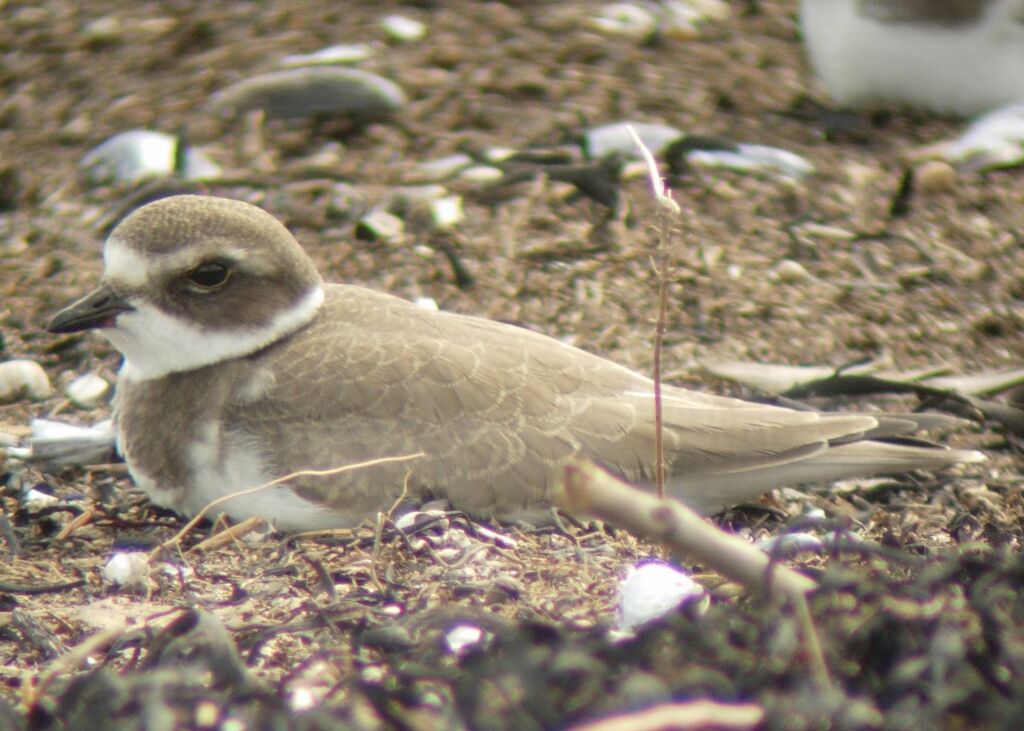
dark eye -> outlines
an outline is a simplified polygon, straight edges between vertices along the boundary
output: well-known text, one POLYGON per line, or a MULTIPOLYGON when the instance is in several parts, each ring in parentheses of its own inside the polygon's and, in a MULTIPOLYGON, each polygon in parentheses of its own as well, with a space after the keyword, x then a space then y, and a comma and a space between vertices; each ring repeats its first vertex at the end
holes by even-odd
POLYGON ((223 264, 215 262, 210 262, 199 265, 185 276, 191 289, 203 292, 212 291, 224 285, 229 278, 230 270, 223 264))

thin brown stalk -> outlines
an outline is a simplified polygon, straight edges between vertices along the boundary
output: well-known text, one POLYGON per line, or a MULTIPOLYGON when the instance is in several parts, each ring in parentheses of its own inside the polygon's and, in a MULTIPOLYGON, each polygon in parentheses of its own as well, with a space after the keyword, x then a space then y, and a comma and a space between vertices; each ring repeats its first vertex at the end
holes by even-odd
POLYGON ((424 453, 418 452, 414 454, 382 458, 321 470, 302 470, 291 473, 254 487, 248 488, 224 495, 212 501, 205 506, 177 533, 167 541, 162 543, 150 552, 147 559, 151 560, 162 551, 179 543, 183 537, 191 531, 211 509, 229 500, 259 492, 287 482, 295 478, 311 476, 315 477, 324 476, 330 476, 346 472, 387 463, 406 461, 423 457, 424 453))
POLYGON ((655 335, 653 377, 655 420, 655 477, 658 498, 664 499, 666 475, 664 445, 661 355, 667 320, 669 255, 673 224, 680 214, 680 209, 665 186, 652 154, 639 137, 632 126, 626 126, 645 161, 657 205, 658 231, 659 235, 655 268, 658 279, 658 311, 655 335))

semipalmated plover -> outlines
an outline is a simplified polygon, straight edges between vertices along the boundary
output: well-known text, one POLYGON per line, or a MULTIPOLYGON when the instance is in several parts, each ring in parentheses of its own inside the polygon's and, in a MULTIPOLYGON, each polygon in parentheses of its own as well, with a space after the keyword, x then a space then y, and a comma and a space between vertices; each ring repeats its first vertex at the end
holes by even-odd
MULTIPOLYGON (((104 244, 104 275, 97 290, 55 315, 47 329, 60 334, 98 327, 124 356, 114 407, 120 449, 136 482, 158 503, 192 515, 214 499, 304 468, 328 468, 382 457, 424 452, 416 461, 381 465, 330 477, 308 477, 227 502, 222 507, 236 520, 258 514, 287 530, 350 526, 392 505, 406 485, 412 496, 434 495, 475 516, 532 519, 547 509, 549 492, 569 458, 582 453, 630 480, 650 486, 654 467, 654 410, 651 380, 613 362, 535 332, 491 320, 430 310, 363 287, 323 283, 317 269, 287 229, 269 214, 247 203, 210 197, 176 196, 149 203, 122 220, 104 244)), ((870 438, 871 430, 912 431, 914 423, 853 414, 831 415, 766 406, 665 385, 663 393, 666 449, 670 492, 707 514, 775 487, 982 460, 978 452, 888 443, 870 438)))
POLYGON ((881 101, 912 105, 942 113, 969 115, 1024 99, 1024 0, 801 0, 801 24, 812 65, 834 99, 845 106, 881 101))

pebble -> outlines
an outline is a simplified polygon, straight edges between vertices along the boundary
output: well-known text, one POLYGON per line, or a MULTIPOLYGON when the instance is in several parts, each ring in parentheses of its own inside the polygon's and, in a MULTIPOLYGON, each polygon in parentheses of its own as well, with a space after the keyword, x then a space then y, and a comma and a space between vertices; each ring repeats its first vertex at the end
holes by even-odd
POLYGON ((232 118, 253 110, 262 109, 268 118, 285 119, 346 116, 364 118, 377 118, 389 116, 405 105, 407 97, 397 84, 378 75, 363 70, 330 66, 318 66, 288 69, 251 77, 238 82, 214 94, 211 99, 211 106, 222 116, 232 118))
POLYGON ((344 65, 357 63, 373 56, 375 52, 373 48, 366 44, 341 44, 330 46, 309 54, 295 54, 284 57, 279 63, 280 67, 288 68, 324 65, 344 65))
POLYGON ((415 19, 400 15, 389 15, 381 20, 381 26, 388 37, 392 40, 405 43, 421 40, 426 32, 426 25, 415 19))
POLYGON ((651 38, 658 29, 658 19, 654 14, 645 8, 631 3, 613 3, 603 6, 591 20, 591 26, 595 29, 608 35, 621 36, 642 42, 651 38))
POLYGON ((853 241, 858 235, 854 232, 840 227, 809 222, 808 223, 795 227, 798 232, 808 237, 817 238, 833 241, 853 241))
MULTIPOLYGON (((146 178, 170 176, 174 173, 175 160, 178 137, 161 132, 148 130, 132 130, 115 135, 91 150, 80 162, 80 166, 91 183, 98 185, 114 182, 134 182, 146 178)), ((221 176, 221 169, 201 151, 190 147, 186 149, 182 178, 192 180, 212 179, 221 176)))
POLYGON ((786 259, 779 262, 773 269, 774 274, 778 277, 779 281, 786 283, 800 283, 812 281, 814 278, 804 266, 793 260, 786 259))
POLYGON ((956 187, 957 177, 956 170, 948 162, 941 160, 929 160, 918 166, 914 172, 914 178, 918 189, 923 193, 928 194, 951 191, 956 187))
POLYGON ((501 169, 485 165, 473 165, 462 170, 458 175, 459 179, 476 184, 486 184, 493 183, 500 180, 504 177, 504 173, 501 169))
POLYGON ((382 209, 375 209, 360 219, 356 226, 355 231, 357 238, 364 240, 391 242, 395 242, 402 237, 405 227, 401 218, 382 209))
POLYGON ((44 399, 52 395, 53 391, 50 381, 45 371, 39 364, 29 360, 11 360, 0 364, 0 404, 8 404, 27 398, 34 400, 44 399))
POLYGON ((89 22, 83 29, 83 36, 88 45, 95 47, 110 45, 120 40, 122 33, 122 26, 117 16, 105 16, 89 22))
POLYGON ((474 164, 473 158, 465 153, 455 153, 455 154, 421 163, 416 166, 415 173, 417 178, 426 181, 439 181, 446 180, 474 164))
POLYGON ((664 0, 660 4, 659 32, 665 36, 684 40, 699 37, 699 25, 703 22, 709 20, 722 21, 727 19, 731 13, 729 4, 721 0, 664 0))
POLYGON ((431 200, 430 207, 435 229, 443 231, 450 230, 454 228, 465 220, 465 214, 462 205, 462 198, 458 195, 450 195, 431 200))
POLYGON ((96 407, 107 398, 111 390, 110 384, 104 378, 92 373, 87 373, 73 380, 65 389, 65 394, 77 407, 88 409, 96 407))
POLYGON ((336 183, 331 186, 326 209, 327 215, 333 220, 355 221, 365 215, 369 208, 365 193, 359 188, 348 183, 336 183))

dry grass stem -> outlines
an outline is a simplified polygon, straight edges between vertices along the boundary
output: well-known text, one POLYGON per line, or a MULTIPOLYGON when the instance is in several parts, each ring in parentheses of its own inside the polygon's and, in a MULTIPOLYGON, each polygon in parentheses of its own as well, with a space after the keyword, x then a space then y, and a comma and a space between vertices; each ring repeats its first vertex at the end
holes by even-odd
POLYGON ((676 731, 699 730, 711 728, 732 731, 739 731, 758 727, 764 719, 764 711, 760 706, 752 704, 731 704, 705 700, 683 703, 669 703, 655 706, 639 711, 571 727, 569 731, 663 731, 669 729, 676 731))
POLYGON ((625 529, 638 536, 663 543, 689 558, 713 569, 753 591, 766 591, 773 596, 802 599, 805 593, 817 587, 814 581, 783 565, 772 563, 767 555, 738 537, 720 530, 683 504, 673 500, 661 500, 630 485, 615 477, 588 460, 577 460, 567 466, 562 485, 555 490, 554 498, 561 508, 578 517, 594 517, 625 529))
POLYGON ((652 153, 641 140, 632 125, 626 126, 644 158, 657 204, 657 221, 659 237, 655 267, 658 279, 658 311, 656 325, 653 366, 655 421, 656 484, 658 498, 665 499, 665 468, 664 451, 661 359, 663 342, 667 324, 669 252, 673 224, 680 214, 680 210, 665 186, 652 153))
POLYGON ((300 477, 319 477, 336 475, 346 472, 382 464, 412 460, 425 456, 421 451, 414 454, 380 458, 363 462, 350 464, 323 470, 301 470, 283 476, 254 487, 241 490, 225 495, 210 502, 201 510, 180 530, 170 539, 162 543, 150 552, 147 559, 151 560, 162 551, 180 542, 203 518, 211 509, 232 499, 249 495, 277 486, 300 477))
POLYGON ((214 550, 226 544, 237 540, 251 532, 262 529, 267 526, 266 520, 258 516, 254 516, 234 525, 228 525, 222 530, 197 544, 190 549, 188 553, 199 553, 205 551, 214 550))

